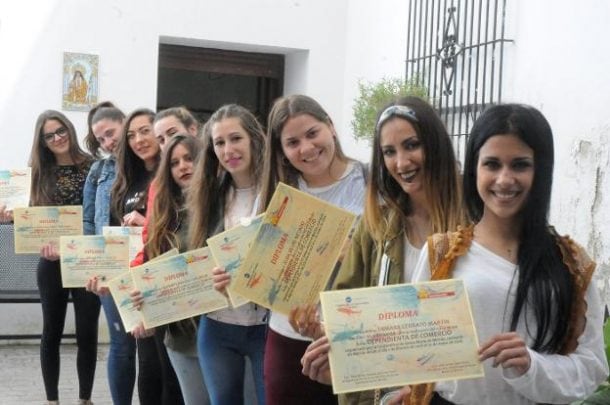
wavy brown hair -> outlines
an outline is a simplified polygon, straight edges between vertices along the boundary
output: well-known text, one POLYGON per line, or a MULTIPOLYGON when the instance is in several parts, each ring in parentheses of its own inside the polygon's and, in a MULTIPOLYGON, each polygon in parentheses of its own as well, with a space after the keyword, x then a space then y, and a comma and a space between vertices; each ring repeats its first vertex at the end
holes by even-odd
MULTIPOLYGON (((134 153, 128 142, 127 135, 131 121, 135 118, 143 115, 148 117, 152 126, 155 113, 149 109, 142 108, 134 111, 126 118, 122 136, 117 146, 116 161, 116 178, 111 190, 111 214, 116 218, 121 219, 125 213, 124 210, 124 203, 125 197, 131 185, 145 178, 150 175, 148 170, 146 169, 145 162, 134 153)), ((146 193, 142 197, 142 199, 146 198, 146 193)), ((159 160, 160 154, 157 157, 159 160)))
POLYGON ((188 211, 190 215, 189 226, 190 249, 198 248, 204 246, 211 230, 209 225, 220 219, 214 216, 218 211, 215 207, 224 207, 230 188, 233 184, 232 176, 222 167, 215 153, 212 137, 212 129, 213 125, 225 119, 232 118, 237 118, 249 137, 251 161, 250 170, 251 176, 255 183, 255 187, 259 190, 261 181, 265 144, 265 135, 260 124, 252 113, 245 108, 235 104, 230 104, 222 107, 213 114, 203 128, 203 149, 190 187, 191 191, 188 195, 188 211))
POLYGON ((54 170, 57 166, 56 156, 49 148, 43 136, 44 126, 47 121, 52 120, 56 120, 67 129, 70 144, 69 149, 69 154, 73 163, 83 170, 91 162, 92 157, 83 150, 79 145, 75 129, 72 123, 65 115, 58 111, 52 110, 46 110, 38 116, 35 126, 34 138, 30 155, 31 177, 30 205, 36 206, 53 204, 52 194, 57 185, 56 171, 54 170))
POLYGON ((199 139, 186 134, 177 134, 170 139, 162 156, 154 181, 156 189, 156 194, 149 221, 149 237, 145 247, 146 258, 151 259, 174 247, 180 250, 181 246, 176 234, 177 229, 180 225, 180 210, 184 209, 186 190, 182 190, 173 177, 171 171, 171 160, 174 149, 180 144, 188 150, 195 166, 200 153, 202 144, 199 139))
MULTIPOLYGON (((390 119, 397 118, 406 120, 413 126, 422 145, 424 154, 423 173, 424 177, 423 184, 433 233, 455 230, 457 226, 464 223, 464 211, 462 207, 462 196, 458 166, 450 138, 439 116, 427 102, 417 97, 406 97, 390 104, 380 111, 378 119, 382 112, 392 105, 406 106, 411 109, 416 119, 394 114, 390 119)), ((365 206, 364 218, 367 228, 376 240, 381 241, 393 236, 389 234, 396 220, 407 226, 407 217, 412 214, 412 204, 409 197, 388 171, 385 165, 380 140, 380 131, 389 119, 376 128, 373 144, 371 171, 365 206)))

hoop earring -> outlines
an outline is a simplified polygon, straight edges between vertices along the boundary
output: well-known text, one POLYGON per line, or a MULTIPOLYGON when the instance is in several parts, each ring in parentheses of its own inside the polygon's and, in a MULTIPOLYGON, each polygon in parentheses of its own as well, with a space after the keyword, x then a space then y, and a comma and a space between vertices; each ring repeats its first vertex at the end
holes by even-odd
POLYGON ((285 166, 290 166, 290 162, 289 161, 286 157, 287 156, 283 156, 281 160, 282 164, 285 166))

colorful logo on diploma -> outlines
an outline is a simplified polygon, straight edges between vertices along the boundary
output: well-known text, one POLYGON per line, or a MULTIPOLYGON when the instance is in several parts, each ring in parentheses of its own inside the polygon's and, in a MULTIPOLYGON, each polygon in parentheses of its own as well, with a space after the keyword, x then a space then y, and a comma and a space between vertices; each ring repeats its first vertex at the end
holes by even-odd
POLYGON ((61 208, 58 210, 58 214, 61 215, 77 215, 77 211, 72 210, 67 208, 61 208))
POLYGON ((425 286, 419 289, 417 295, 419 299, 428 299, 441 298, 452 297, 456 294, 454 290, 446 291, 438 290, 425 286))
POLYGON ((273 213, 270 221, 273 226, 276 226, 283 215, 284 212, 287 206, 289 199, 287 195, 283 200, 278 210, 273 213))

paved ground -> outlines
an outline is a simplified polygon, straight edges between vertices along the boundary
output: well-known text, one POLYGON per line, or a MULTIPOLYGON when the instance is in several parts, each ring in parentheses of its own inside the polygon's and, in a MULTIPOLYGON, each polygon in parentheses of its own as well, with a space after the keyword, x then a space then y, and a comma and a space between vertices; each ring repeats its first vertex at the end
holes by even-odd
MULTIPOLYGON (((39 358, 39 345, 0 345, 0 404, 5 405, 37 404, 38 405, 45 404, 45 397, 39 358)), ((61 405, 67 405, 76 404, 78 397, 78 386, 76 374, 76 346, 72 344, 66 344, 61 346, 61 367, 59 388, 61 405)), ((112 405, 106 377, 106 364, 108 345, 99 345, 98 350, 98 359, 92 399, 95 405, 112 405)), ((136 397, 133 403, 137 403, 136 397)))

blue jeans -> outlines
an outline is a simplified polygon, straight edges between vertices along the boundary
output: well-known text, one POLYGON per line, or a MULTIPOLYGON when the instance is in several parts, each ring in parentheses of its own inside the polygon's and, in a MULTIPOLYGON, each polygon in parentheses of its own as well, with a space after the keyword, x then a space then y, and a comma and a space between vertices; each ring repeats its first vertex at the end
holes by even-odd
POLYGON ((114 405, 131 405, 135 382, 136 374, 136 342, 132 335, 125 331, 117 309, 110 294, 100 297, 107 321, 110 337, 110 347, 107 366, 108 381, 113 402, 114 405))
POLYGON ((204 381, 199 362, 198 357, 186 354, 166 347, 169 358, 178 378, 185 405, 210 405, 209 396, 204 381))
POLYGON ((255 388, 258 405, 264 405, 263 361, 266 330, 266 325, 243 326, 220 322, 211 319, 206 316, 201 316, 197 340, 199 359, 205 382, 213 405, 244 404, 244 380, 246 357, 250 358, 251 362, 255 388))

